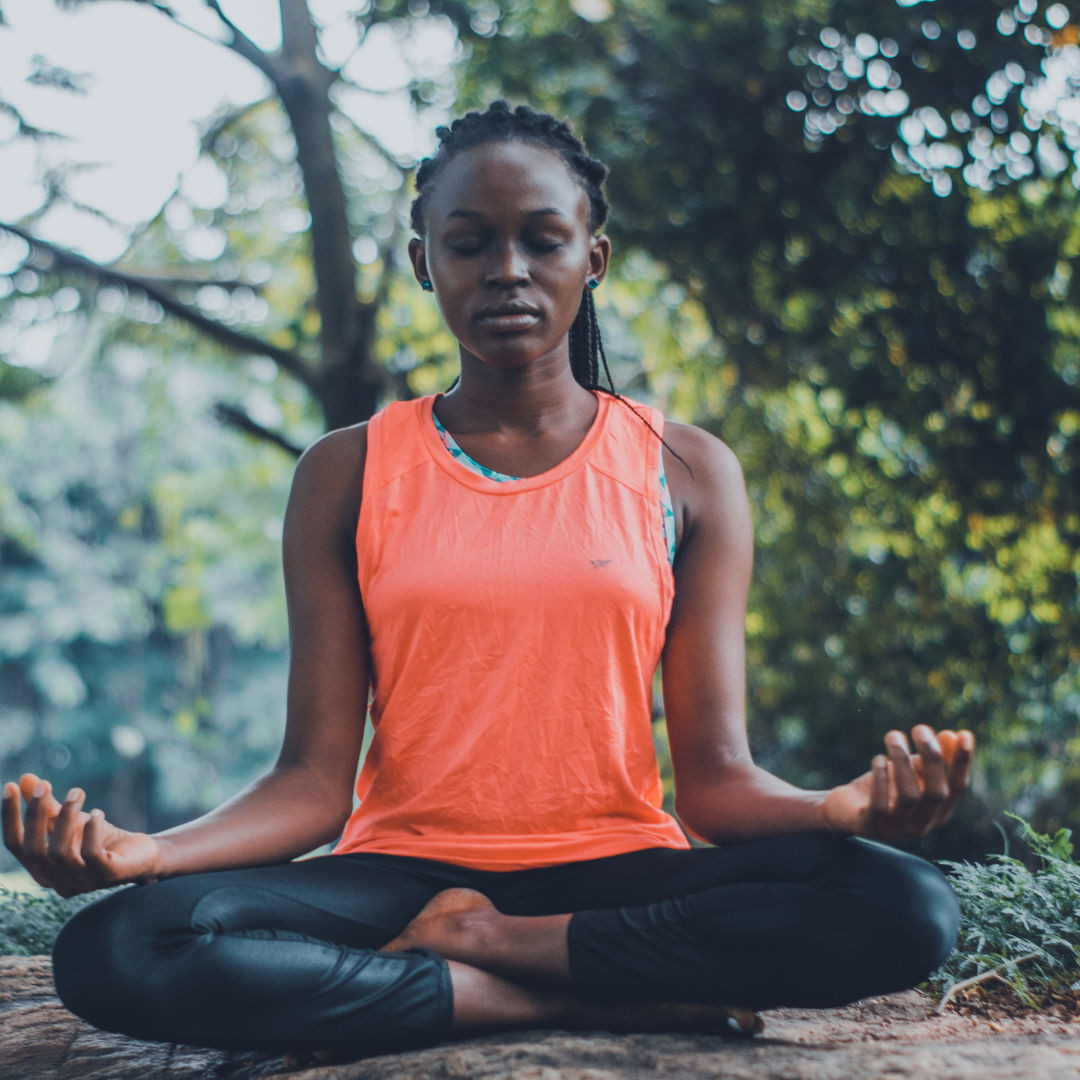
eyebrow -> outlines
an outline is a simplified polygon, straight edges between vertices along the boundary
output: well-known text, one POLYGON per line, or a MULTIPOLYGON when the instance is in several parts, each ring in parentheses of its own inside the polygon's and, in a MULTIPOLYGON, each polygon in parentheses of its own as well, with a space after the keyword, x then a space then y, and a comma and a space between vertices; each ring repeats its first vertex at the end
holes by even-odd
MULTIPOLYGON (((456 209, 449 212, 448 217, 478 218, 482 218, 487 216, 484 212, 476 210, 456 209)), ((533 217, 547 215, 553 215, 563 217, 565 216, 562 211, 556 208, 550 207, 528 211, 526 216, 533 217)))

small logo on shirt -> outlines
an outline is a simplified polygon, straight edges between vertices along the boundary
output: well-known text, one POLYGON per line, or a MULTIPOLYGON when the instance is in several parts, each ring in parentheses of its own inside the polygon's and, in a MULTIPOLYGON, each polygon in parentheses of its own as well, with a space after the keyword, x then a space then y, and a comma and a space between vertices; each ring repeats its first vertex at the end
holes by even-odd
POLYGON ((602 559, 592 559, 591 561, 593 568, 600 569, 610 564, 613 561, 609 559, 600 560, 602 559))

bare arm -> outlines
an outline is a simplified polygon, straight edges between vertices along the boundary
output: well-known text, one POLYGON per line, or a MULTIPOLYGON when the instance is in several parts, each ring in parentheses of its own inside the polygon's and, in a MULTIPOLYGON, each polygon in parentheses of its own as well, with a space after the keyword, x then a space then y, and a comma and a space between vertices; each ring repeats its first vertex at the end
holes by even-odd
POLYGON ((180 827, 152 836, 120 830, 106 821, 101 811, 84 812, 85 793, 75 788, 61 804, 52 795, 48 783, 30 774, 4 787, 3 818, 5 844, 40 883, 68 895, 122 882, 286 861, 337 837, 351 809, 351 791, 362 740, 368 685, 368 639, 357 579, 354 539, 366 451, 366 430, 363 425, 329 435, 307 451, 298 465, 286 515, 283 548, 291 646, 287 728, 281 753, 274 769, 214 811, 180 827), (28 803, 25 823, 21 815, 20 796, 28 803))
POLYGON ((910 755, 904 733, 895 730, 886 736, 887 754, 876 757, 868 774, 830 791, 802 791, 753 764, 747 739, 745 708, 745 613, 753 561, 753 527, 740 465, 728 447, 699 429, 672 424, 665 429, 665 438, 690 469, 665 450, 665 466, 675 505, 679 547, 675 566, 676 594, 663 657, 664 699, 676 786, 676 808, 685 826, 697 837, 719 844, 801 831, 831 830, 892 839, 918 838, 945 819, 966 784, 973 743, 970 733, 935 732, 923 724, 912 731, 919 753, 910 755))

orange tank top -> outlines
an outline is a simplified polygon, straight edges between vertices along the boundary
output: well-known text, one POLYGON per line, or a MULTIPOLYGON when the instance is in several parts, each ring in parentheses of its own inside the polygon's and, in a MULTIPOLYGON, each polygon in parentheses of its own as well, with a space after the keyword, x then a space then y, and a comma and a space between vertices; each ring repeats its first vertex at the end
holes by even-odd
MULTIPOLYGON (((471 472, 446 451, 432 420, 433 397, 389 405, 370 421, 357 540, 359 582, 370 633, 374 735, 356 787, 359 800, 335 852, 381 852, 418 857, 487 870, 513 870, 604 857, 649 847, 689 847, 676 821, 665 813, 651 730, 652 683, 664 642, 674 590, 657 499, 660 442, 628 407, 598 394, 598 413, 583 441, 565 461, 542 475, 502 483, 471 472)), ((662 433, 663 416, 636 405, 657 433, 662 433)))

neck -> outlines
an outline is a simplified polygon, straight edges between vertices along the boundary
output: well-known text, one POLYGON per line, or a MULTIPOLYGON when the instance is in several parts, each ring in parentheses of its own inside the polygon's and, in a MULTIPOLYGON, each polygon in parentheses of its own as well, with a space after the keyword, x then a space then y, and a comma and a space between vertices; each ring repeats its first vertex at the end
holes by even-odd
POLYGON ((565 345, 549 354, 517 367, 498 369, 487 364, 466 350, 461 349, 461 377, 457 386, 439 400, 437 411, 441 422, 452 431, 472 432, 489 431, 534 431, 568 422, 576 426, 583 418, 588 425, 595 413, 596 397, 576 381, 570 369, 568 349, 565 345))

